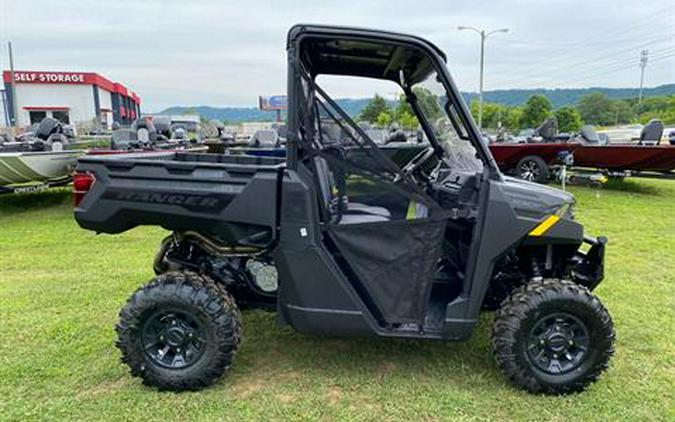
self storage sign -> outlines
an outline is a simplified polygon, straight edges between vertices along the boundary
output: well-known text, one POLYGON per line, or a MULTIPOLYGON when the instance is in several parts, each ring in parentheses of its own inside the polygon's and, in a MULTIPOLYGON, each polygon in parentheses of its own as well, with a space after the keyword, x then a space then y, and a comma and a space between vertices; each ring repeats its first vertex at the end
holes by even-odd
POLYGON ((82 84, 87 83, 86 73, 58 72, 15 72, 14 76, 17 83, 65 83, 82 84))

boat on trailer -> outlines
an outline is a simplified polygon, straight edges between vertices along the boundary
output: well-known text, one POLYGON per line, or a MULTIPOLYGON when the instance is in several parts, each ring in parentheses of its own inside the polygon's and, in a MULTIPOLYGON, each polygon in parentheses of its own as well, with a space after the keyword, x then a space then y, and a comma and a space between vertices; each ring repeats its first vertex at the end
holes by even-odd
POLYGON ((651 172, 668 173, 675 170, 675 145, 662 144, 662 138, 664 127, 661 121, 655 119, 649 122, 641 131, 638 144, 600 144, 597 140, 597 135, 592 127, 583 128, 579 136, 582 141, 582 145, 574 151, 574 162, 577 167, 595 168, 604 170, 613 175, 622 175, 629 171, 638 172, 647 171, 651 172))
POLYGON ((637 143, 609 143, 609 138, 601 136, 591 125, 584 125, 577 134, 558 134, 556 121, 550 117, 538 128, 533 131, 538 136, 523 142, 490 143, 489 147, 501 170, 507 172, 515 172, 517 177, 540 182, 553 172, 553 166, 557 164, 572 166, 576 172, 594 171, 615 178, 621 178, 627 175, 645 172, 656 172, 670 175, 675 168, 675 145, 665 145, 662 140, 664 128, 661 121, 654 119, 642 128, 637 143), (564 160, 569 156, 569 162, 564 160))
POLYGON ((629 170, 634 171, 648 171, 666 173, 675 170, 675 147, 670 145, 622 145, 594 146, 586 145, 576 150, 574 157, 575 165, 579 167, 584 167, 604 169, 610 171, 621 172, 629 170))
POLYGON ((84 150, 74 149, 70 150, 66 148, 74 138, 68 127, 55 119, 47 117, 28 131, 16 137, 6 134, 0 135, 0 193, 12 193, 31 192, 44 190, 50 187, 69 183, 77 158, 83 154, 84 150))
POLYGON ((51 187, 69 183, 77 158, 85 152, 81 150, 68 150, 66 151, 40 151, 18 152, 0 152, 0 193, 15 193, 39 191, 51 187))

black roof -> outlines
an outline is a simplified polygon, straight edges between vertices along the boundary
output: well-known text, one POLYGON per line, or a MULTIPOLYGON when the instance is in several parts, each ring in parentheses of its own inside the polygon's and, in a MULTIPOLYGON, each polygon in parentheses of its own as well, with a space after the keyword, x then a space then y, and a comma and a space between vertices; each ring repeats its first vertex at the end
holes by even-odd
POLYGON ((425 39, 415 36, 385 31, 355 28, 317 25, 294 25, 288 33, 288 47, 297 44, 300 49, 299 56, 304 65, 313 76, 320 74, 343 74, 399 81, 399 70, 403 70, 410 84, 424 80, 434 68, 429 56, 428 52, 435 52, 446 62, 446 56, 440 49, 425 39))

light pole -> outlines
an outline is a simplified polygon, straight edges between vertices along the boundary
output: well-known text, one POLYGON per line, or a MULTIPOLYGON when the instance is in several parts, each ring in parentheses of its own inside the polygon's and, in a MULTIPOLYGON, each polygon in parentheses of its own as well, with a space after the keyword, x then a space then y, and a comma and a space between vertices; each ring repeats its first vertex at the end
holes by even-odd
POLYGON ((509 30, 506 28, 499 29, 487 32, 473 27, 462 26, 458 26, 458 30, 470 30, 475 32, 479 34, 481 39, 480 62, 480 71, 479 94, 478 126, 482 131, 482 120, 483 98, 484 76, 484 60, 485 42, 488 37, 493 34, 502 32, 505 33, 509 30))
POLYGON ((12 44, 9 40, 8 45, 9 60, 10 68, 10 90, 12 107, 11 114, 13 117, 13 122, 9 122, 14 124, 15 135, 18 135, 19 126, 18 119, 18 101, 16 95, 16 82, 15 77, 12 44))

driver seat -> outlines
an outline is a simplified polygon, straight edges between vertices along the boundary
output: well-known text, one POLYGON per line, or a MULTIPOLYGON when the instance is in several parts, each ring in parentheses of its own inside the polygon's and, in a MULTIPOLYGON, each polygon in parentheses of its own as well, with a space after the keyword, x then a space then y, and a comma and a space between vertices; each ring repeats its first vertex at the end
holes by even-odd
MULTIPOLYGON (((336 186, 336 180, 325 158, 316 155, 312 162, 319 185, 323 209, 329 217, 337 213, 340 217, 339 224, 346 224, 382 221, 388 221, 391 216, 390 211, 383 207, 371 206, 359 203, 350 203, 346 197, 338 194, 344 191, 344 177, 338 177, 341 186, 336 186)), ((318 114, 314 115, 316 104, 315 92, 303 81, 303 91, 307 105, 307 113, 304 117, 306 126, 309 131, 308 136, 313 138, 316 131, 319 143, 324 144, 323 134, 321 130, 321 124, 318 114)), ((337 145, 322 148, 323 153, 334 155, 338 160, 346 160, 344 149, 337 145)))
MULTIPOLYGON (((340 224, 364 223, 368 222, 387 221, 391 218, 391 214, 389 210, 383 207, 366 205, 362 203, 350 202, 344 197, 343 207, 340 220, 340 224)), ((335 196, 335 192, 339 191, 335 184, 334 177, 326 159, 322 157, 314 157, 314 163, 322 200, 323 204, 330 213, 341 205, 337 202, 341 200, 340 196, 335 196)))

